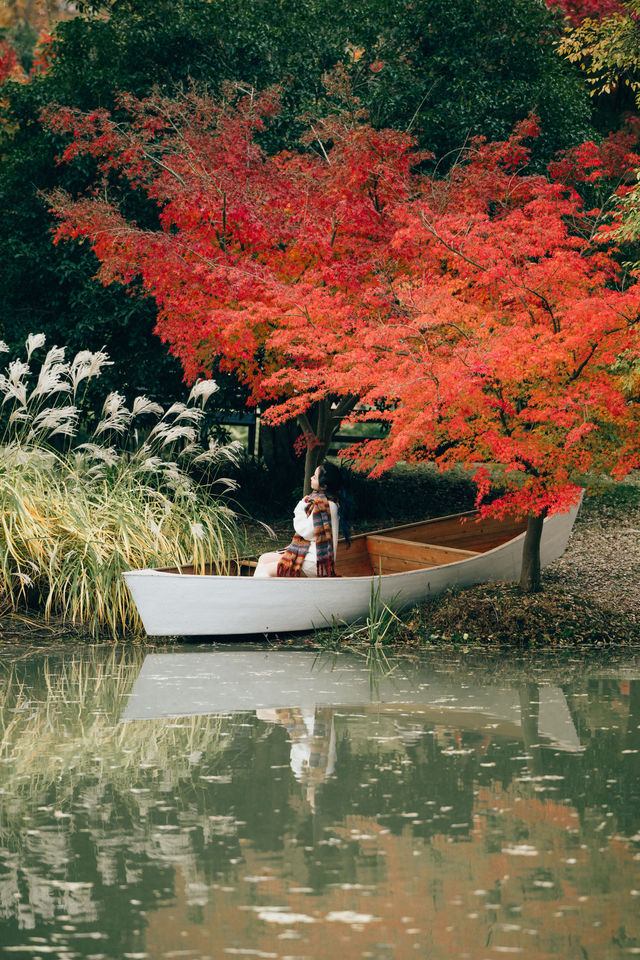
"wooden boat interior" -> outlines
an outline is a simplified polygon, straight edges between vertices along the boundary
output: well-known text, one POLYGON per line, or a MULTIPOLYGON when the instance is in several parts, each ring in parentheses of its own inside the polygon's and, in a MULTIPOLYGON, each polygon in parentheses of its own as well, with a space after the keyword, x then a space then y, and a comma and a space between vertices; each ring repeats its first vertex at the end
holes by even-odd
MULTIPOLYGON (((348 549, 343 539, 339 541, 336 562, 336 572, 342 577, 360 577, 398 573, 444 565, 476 556, 509 541, 526 530, 526 519, 477 519, 477 512, 470 512, 373 531, 354 536, 348 549)), ((230 560, 223 570, 208 568, 201 572, 208 574, 224 574, 234 576, 251 576, 256 564, 255 558, 243 558, 238 561, 230 560)), ((192 574, 197 572, 191 565, 178 568, 163 568, 162 572, 192 574)))
POLYGON ((348 551, 340 541, 335 570, 342 576, 366 576, 398 573, 444 565, 476 556, 514 538, 526 529, 526 520, 501 521, 489 519, 477 520, 477 513, 471 512, 374 531, 354 537, 348 551))

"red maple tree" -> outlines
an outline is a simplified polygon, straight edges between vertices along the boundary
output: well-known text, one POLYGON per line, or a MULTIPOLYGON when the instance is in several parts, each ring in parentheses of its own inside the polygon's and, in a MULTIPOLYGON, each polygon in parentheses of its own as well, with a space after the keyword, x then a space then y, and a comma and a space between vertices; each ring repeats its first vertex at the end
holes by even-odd
MULTIPOLYGON (((586 210, 575 189, 544 176, 523 174, 528 154, 523 142, 538 131, 532 117, 505 143, 477 142, 445 180, 422 179, 421 189, 395 208, 398 226, 393 242, 400 261, 409 267, 396 285, 401 319, 371 325, 349 340, 321 374, 334 391, 359 395, 364 413, 352 413, 352 419, 374 419, 388 424, 388 436, 347 451, 361 466, 378 473, 400 460, 434 459, 443 470, 458 464, 474 466, 480 500, 496 480, 501 494, 480 509, 483 515, 528 514, 529 522, 521 583, 528 589, 540 588, 539 545, 544 516, 577 503, 582 475, 596 470, 618 477, 640 464, 640 285, 620 268, 600 210, 586 210)), ((272 414, 287 416, 291 400, 272 414)))
POLYGON ((571 185, 526 172, 526 139, 538 133, 534 117, 522 123, 506 143, 476 142, 445 179, 423 174, 410 138, 391 131, 374 131, 362 116, 334 117, 310 125, 307 151, 266 155, 255 139, 278 104, 273 93, 214 103, 194 92, 179 101, 122 99, 126 123, 101 111, 85 116, 63 109, 47 120, 74 135, 64 159, 88 153, 95 157, 104 179, 100 194, 79 201, 59 194, 53 199, 60 221, 58 237, 88 237, 99 259, 101 279, 127 283, 137 276, 159 305, 158 331, 182 360, 188 379, 208 370, 214 356, 249 382, 254 402, 268 400, 271 421, 299 416, 308 441, 308 468, 341 416, 383 422, 389 434, 355 447, 349 454, 366 469, 380 472, 400 460, 435 460, 443 470, 460 463, 475 468, 481 514, 528 514, 522 586, 539 588, 539 540, 545 514, 570 507, 580 496, 580 476, 594 470, 620 476, 640 463, 638 356, 640 349, 640 285, 623 277, 599 210, 587 210, 571 185), (158 204, 160 223, 156 229, 135 227, 103 193, 111 177, 122 177, 158 204), (481 502, 496 480, 500 493, 489 504, 481 502))
MULTIPOLYGON (((181 361, 188 381, 210 372, 214 359, 249 385, 253 404, 296 396, 296 369, 309 370, 341 350, 342 336, 380 317, 392 316, 399 308, 392 284, 398 269, 392 243, 395 222, 388 212, 407 195, 412 164, 421 159, 408 136, 392 131, 374 131, 356 112, 311 123, 304 151, 269 155, 257 144, 259 135, 278 107, 276 90, 259 95, 230 89, 218 102, 194 91, 175 101, 156 95, 141 101, 126 95, 120 99, 120 117, 100 110, 87 115, 65 108, 47 113, 47 123, 73 136, 61 159, 68 162, 85 153, 96 159, 102 179, 96 194, 77 200, 58 192, 53 199, 61 237, 88 237, 100 262, 99 279, 128 283, 138 276, 159 305, 157 332, 181 361), (124 218, 116 202, 104 197, 113 178, 123 178, 133 187, 144 192, 159 208, 159 228, 142 228, 124 218), (285 367, 291 372, 288 381, 269 377, 285 367)), ((291 406, 305 437, 307 483, 344 415, 351 410, 357 398, 324 390, 305 394, 305 403, 291 406)))
POLYGON ((624 120, 620 128, 610 134, 599 143, 587 141, 566 151, 554 161, 549 164, 549 173, 552 179, 580 189, 580 184, 592 184, 599 188, 599 198, 601 203, 607 199, 616 200, 624 191, 626 186, 636 183, 638 166, 640 168, 640 117, 630 114, 624 120))

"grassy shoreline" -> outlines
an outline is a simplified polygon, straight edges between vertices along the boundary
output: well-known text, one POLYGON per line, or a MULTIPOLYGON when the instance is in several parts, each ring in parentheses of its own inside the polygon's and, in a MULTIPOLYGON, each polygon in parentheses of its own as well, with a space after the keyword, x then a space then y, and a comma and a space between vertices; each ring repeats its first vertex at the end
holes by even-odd
MULTIPOLYGON (((640 643, 640 476, 618 484, 603 480, 596 492, 586 497, 566 553, 543 572, 543 593, 523 596, 515 584, 490 583, 464 590, 454 589, 399 615, 400 619, 386 635, 384 645, 398 650, 450 644, 466 647, 479 645, 542 646, 640 643)), ((88 629, 62 620, 41 621, 38 611, 29 610, 19 615, 0 610, 0 643, 31 642, 45 646, 56 642, 92 640, 88 629)), ((285 638, 287 645, 328 646, 362 644, 362 635, 348 629, 285 638)), ((429 500, 436 503, 438 514, 468 508, 465 487, 454 484, 449 503, 443 488, 429 500)), ((273 542, 257 527, 248 531, 253 550, 273 548, 273 542)), ((276 542, 285 541, 290 529, 288 518, 275 525, 276 542)), ((377 517, 369 515, 366 527, 389 522, 388 514, 377 517)), ((446 485, 446 478, 431 479, 431 484, 446 485)), ((140 637, 125 637, 119 642, 140 642, 140 637)), ((405 514, 397 517, 399 522, 413 518, 405 514)), ((400 489, 408 479, 401 477, 400 489)), ((389 498, 382 500, 388 508, 389 498)))

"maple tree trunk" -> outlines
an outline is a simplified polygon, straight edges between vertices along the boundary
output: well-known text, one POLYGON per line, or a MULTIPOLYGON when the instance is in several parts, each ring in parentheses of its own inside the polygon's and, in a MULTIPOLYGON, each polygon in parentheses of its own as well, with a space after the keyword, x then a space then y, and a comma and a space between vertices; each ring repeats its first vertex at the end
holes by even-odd
POLYGON ((538 516, 529 515, 523 548, 521 576, 520 581, 520 587, 523 592, 530 593, 541 592, 540 545, 544 519, 546 515, 546 509, 538 516))
POLYGON ((308 439, 305 457, 305 471, 303 491, 305 495, 311 492, 311 478, 317 467, 326 456, 332 439, 344 419, 351 411, 357 402, 357 398, 344 397, 334 404, 329 398, 323 400, 316 404, 310 416, 304 414, 297 416, 298 424, 308 439))
MULTIPOLYGON (((310 432, 311 435, 307 442, 307 447, 305 457, 305 470, 303 491, 305 495, 311 492, 310 481, 317 467, 324 458, 334 432, 337 427, 332 427, 332 418, 330 414, 330 405, 328 400, 323 400, 317 406, 315 411, 313 428, 310 432)), ((300 425, 309 438, 309 432, 301 422, 300 425)), ((307 421, 307 428, 311 422, 307 421)))
POLYGON ((311 492, 311 486, 310 481, 317 467, 324 458, 324 453, 327 447, 324 443, 318 443, 316 445, 307 448, 305 459, 305 469, 304 486, 303 491, 305 496, 311 492))
POLYGON ((525 751, 531 758, 528 763, 533 774, 538 775, 543 774, 542 759, 542 749, 540 743, 539 718, 540 708, 538 684, 533 683, 527 683, 519 686, 519 692, 521 727, 525 751))

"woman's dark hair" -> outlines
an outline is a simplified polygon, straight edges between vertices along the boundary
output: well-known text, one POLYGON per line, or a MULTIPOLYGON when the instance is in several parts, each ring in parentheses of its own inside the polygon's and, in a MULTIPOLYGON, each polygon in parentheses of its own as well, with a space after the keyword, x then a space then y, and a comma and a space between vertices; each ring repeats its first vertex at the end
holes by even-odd
POLYGON ((350 546, 350 519, 352 499, 347 487, 347 479, 346 472, 336 465, 328 461, 324 461, 319 465, 318 474, 318 484, 320 489, 324 491, 329 499, 333 499, 338 505, 338 516, 347 546, 350 546))

